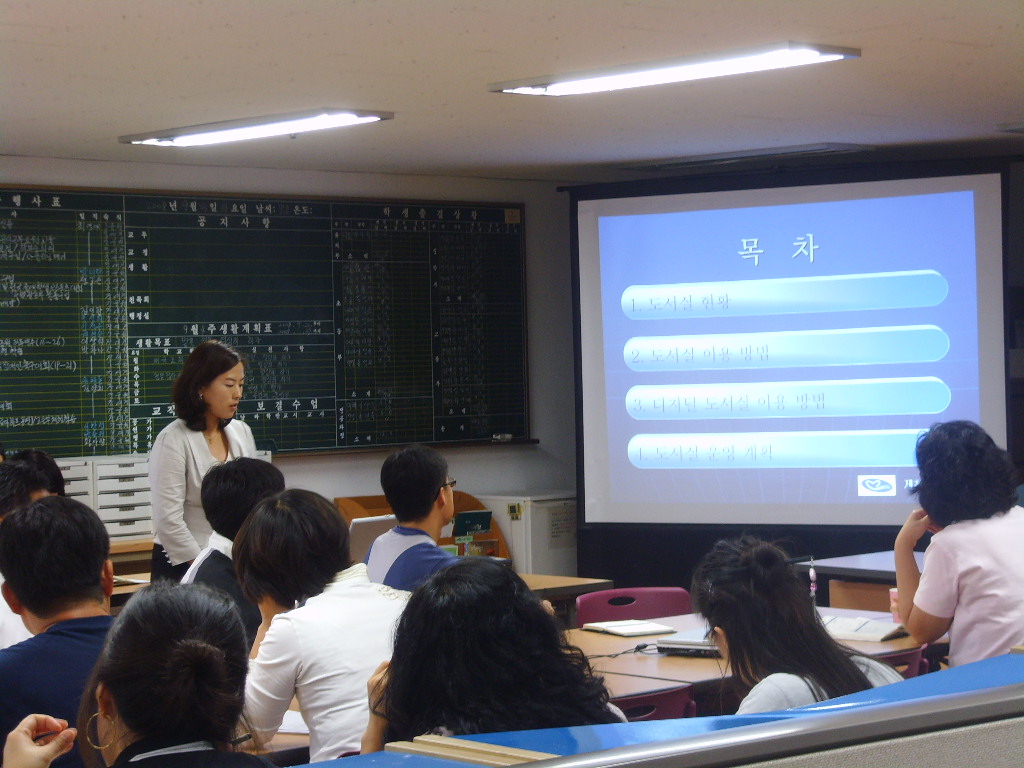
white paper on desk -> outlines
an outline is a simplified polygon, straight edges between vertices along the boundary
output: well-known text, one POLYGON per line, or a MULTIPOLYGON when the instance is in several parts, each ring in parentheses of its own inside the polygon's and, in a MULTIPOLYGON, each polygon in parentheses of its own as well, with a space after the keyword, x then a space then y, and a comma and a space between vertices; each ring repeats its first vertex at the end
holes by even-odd
POLYGON ((279 733, 302 734, 308 734, 309 730, 308 726, 303 719, 300 712, 293 710, 286 710, 282 723, 278 731, 279 733))

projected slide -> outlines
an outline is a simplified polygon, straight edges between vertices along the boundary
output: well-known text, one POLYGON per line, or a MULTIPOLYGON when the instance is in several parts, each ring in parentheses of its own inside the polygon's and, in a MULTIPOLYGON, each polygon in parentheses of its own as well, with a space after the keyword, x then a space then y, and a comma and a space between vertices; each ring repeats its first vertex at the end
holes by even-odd
MULTIPOLYGON (((600 336, 603 381, 589 392, 603 392, 602 426, 607 438, 595 453, 607 450, 606 480, 588 478, 588 496, 601 521, 672 521, 671 513, 657 511, 678 504, 796 506, 869 505, 895 501, 906 503, 917 476, 913 452, 918 434, 934 422, 957 418, 981 421, 976 191, 970 188, 924 194, 865 195, 855 198, 670 211, 594 215, 599 266, 600 336)), ((581 269, 588 240, 581 216, 581 269)), ((584 380, 585 418, 594 419, 584 380)), ((585 357, 588 307, 582 306, 585 357)))

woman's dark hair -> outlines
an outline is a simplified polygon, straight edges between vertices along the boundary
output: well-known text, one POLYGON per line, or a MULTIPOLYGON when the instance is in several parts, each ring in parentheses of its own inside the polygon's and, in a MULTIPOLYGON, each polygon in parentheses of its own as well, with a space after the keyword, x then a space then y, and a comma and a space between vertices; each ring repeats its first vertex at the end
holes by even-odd
POLYGON ((600 678, 594 676, 583 652, 567 643, 553 616, 513 571, 487 558, 465 558, 434 574, 412 596, 398 623, 385 694, 370 707, 383 712, 388 721, 385 741, 404 740, 443 728, 461 734, 618 722, 607 706, 609 697, 600 678))
POLYGON ((218 749, 230 749, 243 710, 249 647, 241 620, 233 604, 226 597, 200 585, 181 585, 160 581, 134 594, 115 620, 83 694, 78 717, 79 747, 88 766, 103 766, 103 760, 91 743, 98 743, 96 733, 87 730, 98 707, 95 691, 101 682, 113 698, 119 719, 137 737, 184 741, 211 740, 218 749))
POLYGON ((40 449, 31 448, 19 450, 10 457, 11 460, 23 461, 34 466, 46 477, 48 485, 47 490, 53 495, 65 496, 65 480, 57 463, 47 452, 40 449))
POLYGON ((266 594, 282 605, 289 606, 318 594, 334 579, 335 575, 352 564, 349 549, 348 528, 339 511, 324 497, 306 490, 290 489, 265 498, 257 503, 234 539, 232 558, 242 591, 247 599, 258 604, 266 594))
POLYGON ((789 673, 809 679, 822 700, 870 688, 868 677, 849 659, 853 652, 834 641, 824 627, 810 598, 807 586, 799 579, 785 552, 773 544, 745 536, 738 539, 718 541, 695 569, 690 594, 697 610, 707 621, 709 627, 723 630, 728 647, 728 661, 734 676, 746 690, 773 673, 789 673))
POLYGON ((970 421, 951 421, 935 424, 918 439, 916 453, 920 482, 912 492, 917 495, 922 508, 936 524, 944 527, 961 520, 988 518, 1007 511, 1017 503, 1014 463, 1008 453, 996 445, 992 439, 980 426, 970 421))
MULTIPOLYGON (((197 431, 204 429, 206 425, 205 419, 206 407, 200 396, 200 389, 207 386, 216 378, 244 361, 240 354, 228 345, 216 340, 206 340, 193 349, 172 386, 172 399, 177 417, 182 419, 190 429, 197 431)), ((221 429, 230 420, 221 420, 221 429)))

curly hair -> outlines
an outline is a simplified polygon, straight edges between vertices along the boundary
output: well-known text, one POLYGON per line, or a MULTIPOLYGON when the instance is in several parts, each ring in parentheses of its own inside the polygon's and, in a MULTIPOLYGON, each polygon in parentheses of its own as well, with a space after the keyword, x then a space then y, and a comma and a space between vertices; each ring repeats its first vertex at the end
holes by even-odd
POLYGON ((594 676, 582 650, 569 645, 552 615, 513 571, 486 558, 465 558, 433 575, 413 594, 397 626, 394 649, 384 694, 370 705, 389 721, 384 741, 407 740, 426 733, 444 730, 464 734, 619 722, 608 708, 608 695, 601 678, 594 676))
POLYGON ((916 455, 920 480, 914 491, 922 507, 933 521, 943 527, 961 520, 988 518, 1007 511, 1017 503, 1014 463, 1008 453, 997 446, 990 436, 978 425, 970 421, 952 421, 935 424, 917 440, 916 455))
MULTIPOLYGON (((207 340, 194 347, 173 384, 171 396, 176 416, 184 421, 188 427, 194 431, 202 430, 205 426, 206 405, 200 397, 200 389, 207 386, 219 376, 245 361, 239 353, 227 344, 216 340, 207 340)), ((223 427, 230 420, 222 420, 220 426, 223 427)))
POLYGON ((722 629, 728 646, 728 663, 742 687, 749 689, 771 674, 788 673, 809 679, 829 698, 864 690, 871 686, 865 675, 851 660, 852 651, 838 644, 828 633, 821 621, 804 585, 798 577, 785 552, 775 545, 746 535, 738 539, 718 541, 695 569, 690 594, 697 610, 707 621, 709 627, 722 629))

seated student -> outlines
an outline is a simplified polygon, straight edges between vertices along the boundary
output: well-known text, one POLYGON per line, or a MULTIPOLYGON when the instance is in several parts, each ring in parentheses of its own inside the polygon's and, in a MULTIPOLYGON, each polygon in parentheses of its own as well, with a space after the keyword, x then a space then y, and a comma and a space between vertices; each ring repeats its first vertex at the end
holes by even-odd
POLYGON ((389 665, 380 667, 368 687, 372 715, 362 742, 362 752, 380 751, 385 743, 431 733, 454 735, 620 722, 626 718, 611 704, 600 677, 595 677, 583 652, 569 644, 551 612, 512 570, 487 558, 465 558, 431 576, 412 596, 396 630, 394 652, 389 665))
MULTIPOLYGON (((41 712, 69 721, 74 719, 84 687, 110 627, 109 600, 113 586, 113 566, 108 558, 109 542, 105 528, 94 511, 76 500, 52 495, 11 512, 0 525, 0 570, 4 574, 3 598, 35 636, 0 652, 0 732, 6 733, 28 714, 41 712)), ((55 766, 82 766, 77 748, 56 761, 55 766)))
POLYGON ((78 719, 79 747, 88 765, 142 768, 274 768, 266 758, 234 751, 233 742, 245 732, 239 728, 247 669, 247 643, 237 611, 223 595, 198 585, 179 585, 165 580, 136 592, 117 617, 83 695, 78 719))
POLYGON ((708 623, 715 643, 744 696, 737 712, 741 714, 772 711, 805 705, 904 679, 893 667, 856 654, 835 641, 823 626, 804 583, 799 579, 785 552, 771 544, 746 535, 738 540, 719 540, 695 569, 690 593, 696 607, 708 623))
POLYGON ((899 608, 906 629, 917 642, 933 642, 948 631, 950 644, 949 662, 954 666, 1006 653, 1015 645, 1024 643, 1024 509, 1016 505, 1013 462, 980 426, 967 420, 936 424, 918 440, 916 454, 921 479, 915 490, 922 508, 911 513, 894 542, 899 608), (919 571, 913 552, 918 540, 928 531, 934 533, 925 554, 923 573, 919 571))
POLYGON ((237 532, 255 504, 263 497, 284 490, 285 484, 284 477, 280 470, 268 462, 252 458, 243 457, 234 461, 214 465, 203 478, 201 489, 202 508, 213 530, 207 545, 196 558, 182 579, 182 584, 201 583, 222 590, 234 601, 241 614, 250 646, 254 641, 261 619, 258 606, 244 597, 237 579, 231 557, 232 545, 237 532))
MULTIPOLYGON (((47 480, 34 466, 18 461, 9 460, 0 463, 0 522, 13 510, 49 494, 47 480)), ((19 617, 11 611, 6 602, 0 600, 0 650, 27 639, 32 636, 19 617)), ((0 586, 4 583, 0 574, 0 586)))
POLYGON ((260 737, 267 740, 276 733, 293 697, 297 698, 301 713, 310 730, 310 761, 332 759, 358 749, 360 737, 369 719, 365 684, 379 663, 391 655, 393 631, 409 595, 369 581, 364 564, 353 564, 349 555, 348 528, 338 510, 322 496, 305 490, 290 489, 258 502, 236 537, 232 555, 244 595, 260 606, 262 621, 251 653, 250 674, 246 689, 246 717, 260 737))
POLYGON ((454 517, 453 481, 448 475, 447 461, 436 451, 423 445, 414 444, 391 453, 383 463, 380 475, 381 486, 399 525, 375 539, 367 555, 366 562, 370 580, 399 589, 413 590, 434 572, 457 561, 457 557, 436 546, 442 530, 454 517))
POLYGON ((38 449, 24 449, 13 453, 9 460, 16 461, 22 461, 36 467, 47 479, 47 489, 51 495, 65 496, 65 479, 56 461, 45 451, 38 449))

